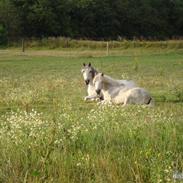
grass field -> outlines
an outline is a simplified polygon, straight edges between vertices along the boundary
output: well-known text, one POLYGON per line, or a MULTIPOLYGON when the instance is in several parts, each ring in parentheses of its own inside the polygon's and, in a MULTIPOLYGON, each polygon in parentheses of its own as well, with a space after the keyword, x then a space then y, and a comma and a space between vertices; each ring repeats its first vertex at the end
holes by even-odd
POLYGON ((101 51, 92 50, 88 51, 78 50, 47 50, 32 50, 22 53, 18 49, 0 50, 0 183, 37 183, 41 182, 66 183, 149 183, 182 182, 173 178, 173 173, 183 173, 183 51, 179 49, 137 49, 115 50, 110 52, 110 56, 105 56, 105 50, 101 51), (99 70, 115 78, 124 79, 132 79, 140 85, 150 91, 155 100, 155 108, 148 108, 141 106, 130 106, 123 108, 119 106, 99 106, 92 102, 84 103, 83 98, 86 94, 86 89, 80 71, 83 62, 90 62, 99 70))

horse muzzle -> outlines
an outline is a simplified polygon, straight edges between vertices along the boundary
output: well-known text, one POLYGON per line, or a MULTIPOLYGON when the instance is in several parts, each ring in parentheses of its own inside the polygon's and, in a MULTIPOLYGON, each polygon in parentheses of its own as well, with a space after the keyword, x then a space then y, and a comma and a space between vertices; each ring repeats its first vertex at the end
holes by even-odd
POLYGON ((99 88, 97 91, 96 89, 96 93, 99 95, 100 95, 101 91, 99 88))
POLYGON ((89 80, 85 80, 85 84, 88 85, 89 84, 89 80))

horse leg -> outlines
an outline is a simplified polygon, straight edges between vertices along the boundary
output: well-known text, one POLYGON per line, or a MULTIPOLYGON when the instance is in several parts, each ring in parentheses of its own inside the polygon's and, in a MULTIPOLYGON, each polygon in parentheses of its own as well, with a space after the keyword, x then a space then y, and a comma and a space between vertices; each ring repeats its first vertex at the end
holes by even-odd
POLYGON ((89 96, 85 96, 87 97, 84 97, 84 101, 85 101, 89 100, 89 96))
POLYGON ((86 101, 89 100, 93 101, 97 99, 99 97, 96 95, 91 95, 93 96, 88 96, 84 97, 85 102, 86 101))
POLYGON ((125 97, 124 102, 122 106, 125 107, 128 103, 128 97, 125 97))
POLYGON ((84 101, 91 100, 92 99, 91 96, 86 96, 85 98, 84 96, 84 101))

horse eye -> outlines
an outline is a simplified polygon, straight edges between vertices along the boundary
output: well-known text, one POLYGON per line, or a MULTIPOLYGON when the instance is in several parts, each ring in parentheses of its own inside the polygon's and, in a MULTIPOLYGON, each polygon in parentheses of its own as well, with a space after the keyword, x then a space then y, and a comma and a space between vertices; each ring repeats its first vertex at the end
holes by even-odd
POLYGON ((92 73, 92 71, 89 72, 92 73))

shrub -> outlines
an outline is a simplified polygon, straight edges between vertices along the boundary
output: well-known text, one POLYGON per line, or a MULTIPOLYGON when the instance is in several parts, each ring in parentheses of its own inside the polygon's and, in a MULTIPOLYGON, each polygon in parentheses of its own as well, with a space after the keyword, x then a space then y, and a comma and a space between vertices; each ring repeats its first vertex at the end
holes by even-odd
POLYGON ((7 32, 4 26, 0 24, 0 45, 5 45, 7 42, 7 32))

